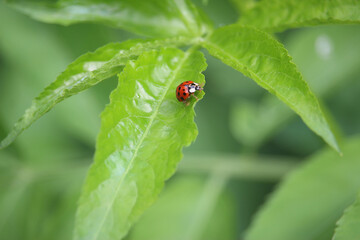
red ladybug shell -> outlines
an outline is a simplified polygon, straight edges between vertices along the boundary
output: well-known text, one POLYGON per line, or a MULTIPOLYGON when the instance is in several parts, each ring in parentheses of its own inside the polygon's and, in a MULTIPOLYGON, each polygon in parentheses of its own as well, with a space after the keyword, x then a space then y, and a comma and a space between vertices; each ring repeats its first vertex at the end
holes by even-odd
POLYGON ((179 101, 182 102, 189 98, 191 94, 190 92, 189 94, 189 89, 188 87, 189 85, 195 83, 192 81, 185 81, 178 86, 176 90, 176 96, 179 101))

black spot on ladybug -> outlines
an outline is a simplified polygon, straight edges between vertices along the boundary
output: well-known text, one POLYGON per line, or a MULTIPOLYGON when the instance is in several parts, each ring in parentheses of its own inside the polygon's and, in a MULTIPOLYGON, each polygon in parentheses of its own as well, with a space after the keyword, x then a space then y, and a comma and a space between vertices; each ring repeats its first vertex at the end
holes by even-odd
POLYGON ((183 95, 186 96, 186 94, 187 93, 183 92, 183 95))
POLYGON ((180 92, 178 92, 177 95, 180 96, 180 92))
POLYGON ((178 88, 179 92, 181 89, 180 85, 178 88))
POLYGON ((182 101, 185 100, 183 97, 180 97, 180 98, 182 101))

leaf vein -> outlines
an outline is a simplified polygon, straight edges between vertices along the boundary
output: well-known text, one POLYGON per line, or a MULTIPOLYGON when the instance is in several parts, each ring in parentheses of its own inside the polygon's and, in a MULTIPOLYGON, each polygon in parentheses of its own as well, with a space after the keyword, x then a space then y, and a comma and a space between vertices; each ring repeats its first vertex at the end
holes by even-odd
POLYGON ((174 71, 172 78, 169 82, 167 87, 160 99, 158 104, 155 109, 153 114, 150 116, 150 120, 141 138, 136 146, 133 156, 129 162, 129 163, 124 173, 116 187, 111 203, 109 204, 103 217, 100 223, 97 231, 94 235, 93 239, 97 239, 102 227, 103 226, 110 211, 113 205, 117 195, 124 180, 128 173, 131 169, 134 161, 137 155, 138 151, 144 140, 148 134, 162 103, 164 101, 165 97, 176 77, 178 73, 182 66, 190 55, 191 53, 189 49, 185 54, 183 58, 174 71))
POLYGON ((227 52, 225 51, 217 45, 212 43, 208 41, 206 41, 206 44, 210 45, 214 48, 221 52, 233 61, 242 66, 242 68, 249 72, 251 74, 255 76, 259 82, 266 86, 265 87, 273 92, 276 92, 276 95, 281 97, 282 98, 291 106, 294 111, 297 111, 294 109, 296 109, 294 105, 290 102, 288 98, 283 95, 278 93, 274 88, 269 85, 259 77, 256 73, 252 71, 237 59, 227 52))

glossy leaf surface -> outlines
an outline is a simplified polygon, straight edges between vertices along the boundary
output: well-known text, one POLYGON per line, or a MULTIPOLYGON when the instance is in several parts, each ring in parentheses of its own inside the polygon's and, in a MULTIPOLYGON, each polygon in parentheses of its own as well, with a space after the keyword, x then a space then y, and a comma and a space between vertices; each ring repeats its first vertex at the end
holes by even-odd
POLYGON ((342 157, 329 149, 322 152, 308 159, 306 164, 291 173, 279 187, 256 216, 247 234, 246 240, 256 240, 260 239, 277 240, 301 240, 316 239, 325 231, 330 227, 333 227, 342 214, 345 208, 355 200, 360 186, 360 179, 359 175, 360 167, 360 153, 359 149, 360 143, 360 138, 349 140, 343 147, 344 156, 342 157))
POLYGON ((8 146, 23 130, 27 128, 35 121, 55 106, 58 103, 65 99, 86 89, 120 72, 128 60, 137 57, 142 51, 165 46, 171 46, 179 44, 186 40, 179 38, 174 38, 172 39, 147 41, 143 40, 131 40, 121 43, 111 43, 98 49, 94 52, 85 54, 80 57, 67 67, 67 69, 58 76, 56 80, 52 83, 37 97, 33 101, 31 106, 26 110, 24 115, 17 122, 9 134, 0 144, 0 148, 8 146))
POLYGON ((257 3, 254 3, 248 11, 244 11, 239 21, 239 23, 252 26, 270 31, 282 31, 291 28, 311 26, 326 24, 343 24, 360 23, 360 2, 357 0, 325 0, 321 1, 315 0, 304 0, 300 1, 294 0, 273 0, 269 1, 261 1, 257 3))
POLYGON ((143 35, 156 37, 185 36, 201 36, 210 25, 204 17, 189 0, 149 0, 145 1, 141 0, 109 0, 105 1, 99 0, 56 0, 52 1, 46 0, 8 0, 7 2, 12 6, 38 20, 49 23, 56 23, 66 25, 82 22, 94 22, 124 29, 128 31, 143 35))
MULTIPOLYGON (((360 62, 358 55, 360 51, 360 34, 360 26, 327 26, 301 30, 293 34, 284 42, 287 48, 304 77, 316 95, 322 98, 326 97, 340 87, 348 83, 353 79, 349 76, 358 75, 360 62)), ((242 100, 237 103, 233 104, 231 118, 232 134, 242 143, 251 147, 257 148, 275 132, 283 128, 290 121, 294 118, 294 113, 281 102, 270 95, 266 95, 257 103, 242 100)))
MULTIPOLYGON (((185 53, 177 49, 168 48, 159 52, 153 51, 142 54, 135 63, 131 60, 120 75, 118 88, 111 94, 110 103, 103 112, 100 133, 97 141, 95 159, 87 177, 79 204, 75 232, 75 239, 107 240, 112 239, 120 239, 125 236, 132 224, 137 220, 144 210, 152 204, 161 190, 165 181, 173 174, 178 163, 182 157, 181 149, 195 140, 198 131, 194 119, 193 103, 187 106, 177 100, 175 94, 176 87, 183 81, 189 80, 199 83, 204 83, 204 76, 200 73, 206 69, 205 59, 201 53, 190 49, 185 53)), ((204 93, 199 91, 197 96, 201 98, 204 93)))
POLYGON ((203 45, 211 54, 245 75, 251 78, 258 84, 280 99, 299 115, 308 126, 312 130, 319 135, 331 146, 339 152, 339 147, 316 98, 304 80, 284 47, 272 37, 264 32, 252 28, 235 25, 231 25, 216 30, 209 38, 204 41, 203 45))
POLYGON ((334 235, 333 240, 345 240, 360 239, 360 227, 359 229, 360 223, 360 195, 358 195, 358 197, 356 201, 349 207, 345 210, 344 214, 341 218, 337 223, 338 226, 336 230, 334 235))

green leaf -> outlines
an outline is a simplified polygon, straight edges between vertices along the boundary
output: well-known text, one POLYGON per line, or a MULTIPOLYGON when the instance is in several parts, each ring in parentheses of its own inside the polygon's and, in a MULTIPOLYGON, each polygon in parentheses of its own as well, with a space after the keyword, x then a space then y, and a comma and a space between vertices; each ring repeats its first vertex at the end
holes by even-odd
MULTIPOLYGON (((80 159, 72 158, 70 162, 68 157, 62 156, 58 154, 52 160, 57 161, 48 161, 44 164, 40 163, 43 159, 36 159, 37 163, 30 163, 31 158, 26 151, 20 152, 22 159, 18 159, 5 151, 0 151, 0 157, 1 161, 0 166, 0 232, 3 239, 16 239, 29 240, 33 239, 44 240, 51 239, 56 240, 71 239, 73 228, 74 212, 76 209, 76 202, 87 167, 84 163, 84 159, 80 159), (23 231, 13 231, 14 225, 23 231), (61 231, 57 230, 61 224, 61 231)), ((49 155, 47 155, 45 160, 49 160, 49 155)))
POLYGON ((136 57, 146 50, 157 48, 164 46, 170 46, 179 45, 188 40, 183 38, 169 38, 171 39, 146 41, 144 40, 131 40, 121 43, 111 43, 98 49, 94 52, 85 54, 80 57, 67 67, 67 69, 58 76, 55 82, 51 83, 40 95, 33 100, 31 107, 27 109, 24 115, 20 118, 6 138, 0 144, 0 149, 9 145, 20 133, 31 125, 35 121, 55 106, 58 103, 65 99, 86 89, 120 72, 128 60, 136 57))
POLYGON ((210 24, 206 17, 201 13, 197 9, 189 0, 149 0, 145 1, 141 0, 109 0, 105 1, 101 0, 55 0, 51 1, 47 0, 6 0, 10 5, 38 20, 49 23, 56 23, 66 25, 82 22, 96 22, 124 29, 128 31, 143 35, 157 37, 186 36, 200 36, 207 32, 207 28, 209 28, 210 24))
MULTIPOLYGON (((176 87, 185 80, 189 80, 199 83, 204 83, 204 76, 200 73, 206 69, 205 59, 200 52, 190 49, 185 53, 175 48, 167 48, 159 52, 153 51, 147 52, 140 56, 136 62, 130 61, 119 77, 119 87, 110 95, 110 103, 106 108, 101 116, 102 122, 99 136, 97 141, 95 158, 94 163, 89 171, 79 204, 75 232, 75 239, 107 240, 112 239, 120 239, 125 236, 133 223, 137 220, 144 210, 154 202, 162 188, 165 180, 172 176, 182 156, 181 149, 195 140, 198 132, 194 119, 194 105, 186 106, 182 103, 177 101, 175 94, 176 87)), ((202 98, 204 92, 199 92, 198 97, 202 98)))
POLYGON ((360 195, 358 195, 358 197, 356 201, 349 207, 345 210, 344 214, 341 218, 337 223, 337 227, 335 231, 334 238, 333 236, 332 240, 347 240, 360 239, 360 227, 359 229, 360 223, 360 195))
POLYGON ((286 177, 285 181, 281 183, 277 190, 257 215, 247 234, 246 240, 256 240, 260 239, 275 240, 304 240, 315 239, 330 227, 333 227, 345 208, 355 200, 360 186, 360 179, 359 175, 360 169, 360 153, 359 149, 360 143, 360 137, 345 142, 343 148, 344 156, 340 157, 334 152, 328 149, 317 154, 309 158, 306 164, 296 170, 286 177))
POLYGON ((296 0, 269 0, 267 1, 260 1, 251 6, 248 11, 243 11, 239 22, 240 24, 249 25, 259 28, 274 32, 277 31, 282 31, 291 28, 311 26, 326 24, 343 24, 360 23, 360 2, 357 0, 325 0, 321 1, 315 0, 304 0, 300 1, 296 0))
MULTIPOLYGON (((360 62, 358 55, 360 51, 360 44, 360 27, 358 26, 326 26, 306 29, 291 34, 286 40, 285 45, 305 78, 316 95, 322 98, 327 96, 336 89, 343 85, 348 84, 352 80, 351 76, 358 73, 360 62)), ((292 120, 294 116, 293 112, 277 99, 270 95, 266 95, 258 103, 242 100, 232 105, 231 118, 230 117, 232 134, 242 143, 248 146, 255 148, 259 147, 263 142, 277 130, 286 126, 288 122, 292 120)))
POLYGON ((243 13, 248 11, 256 6, 257 0, 231 0, 232 4, 235 5, 235 6, 240 14, 244 14, 243 13))
POLYGON ((248 27, 244 27, 237 25, 232 25, 215 30, 203 43, 203 46, 214 56, 218 58, 230 66, 251 78, 258 84, 276 96, 285 103, 301 117, 308 127, 323 138, 331 147, 340 152, 338 145, 316 98, 304 80, 284 47, 272 37, 264 32, 248 27))

